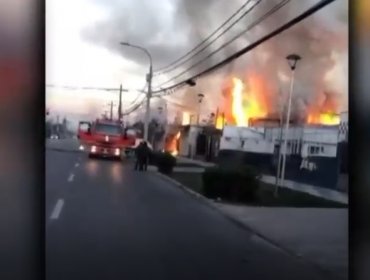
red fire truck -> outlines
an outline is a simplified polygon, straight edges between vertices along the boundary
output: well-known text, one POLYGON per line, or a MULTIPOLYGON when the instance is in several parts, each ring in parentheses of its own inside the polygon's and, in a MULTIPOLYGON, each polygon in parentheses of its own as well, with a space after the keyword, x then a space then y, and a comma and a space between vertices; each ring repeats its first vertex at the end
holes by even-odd
POLYGON ((120 160, 122 155, 126 149, 135 145, 135 136, 127 134, 127 129, 124 128, 122 122, 113 120, 102 119, 98 119, 93 122, 80 121, 78 131, 78 138, 80 142, 80 150, 86 151, 90 157, 108 157, 118 159, 120 160))

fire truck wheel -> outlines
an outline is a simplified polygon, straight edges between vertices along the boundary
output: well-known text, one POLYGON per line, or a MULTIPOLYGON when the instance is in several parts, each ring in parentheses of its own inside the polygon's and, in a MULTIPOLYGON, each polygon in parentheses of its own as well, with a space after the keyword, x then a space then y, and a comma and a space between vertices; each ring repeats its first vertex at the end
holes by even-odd
POLYGON ((95 158, 95 155, 90 153, 89 152, 88 157, 91 159, 95 158))

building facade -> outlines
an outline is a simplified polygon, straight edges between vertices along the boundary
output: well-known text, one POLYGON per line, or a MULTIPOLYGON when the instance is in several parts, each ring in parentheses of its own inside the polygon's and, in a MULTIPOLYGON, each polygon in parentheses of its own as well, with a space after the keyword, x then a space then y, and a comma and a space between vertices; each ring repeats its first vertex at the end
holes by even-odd
MULTIPOLYGON (((340 170, 340 164, 341 160, 338 153, 339 133, 339 126, 313 126, 304 125, 290 127, 287 134, 287 155, 285 177, 286 179, 298 182, 331 189, 337 189, 340 170)), ((279 127, 267 127, 261 128, 245 127, 225 126, 220 144, 219 158, 218 159, 219 164, 233 164, 237 165, 244 164, 254 166, 264 174, 269 175, 276 176, 277 170, 279 151, 283 153, 283 140, 285 137, 280 136, 285 132, 279 127)))

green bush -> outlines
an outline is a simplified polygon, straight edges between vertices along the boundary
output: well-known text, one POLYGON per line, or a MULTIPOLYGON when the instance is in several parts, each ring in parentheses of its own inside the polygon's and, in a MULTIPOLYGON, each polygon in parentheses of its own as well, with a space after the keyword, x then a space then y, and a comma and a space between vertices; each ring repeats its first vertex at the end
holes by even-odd
POLYGON ((153 154, 153 159, 154 163, 157 167, 159 172, 166 174, 171 174, 175 165, 176 165, 176 158, 169 153, 165 152, 166 153, 157 153, 153 154))
POLYGON ((227 200, 239 202, 253 201, 256 197, 256 193, 259 185, 259 174, 254 168, 246 166, 247 167, 237 168, 215 167, 206 169, 203 175, 203 191, 206 196, 210 198, 221 198, 227 200))

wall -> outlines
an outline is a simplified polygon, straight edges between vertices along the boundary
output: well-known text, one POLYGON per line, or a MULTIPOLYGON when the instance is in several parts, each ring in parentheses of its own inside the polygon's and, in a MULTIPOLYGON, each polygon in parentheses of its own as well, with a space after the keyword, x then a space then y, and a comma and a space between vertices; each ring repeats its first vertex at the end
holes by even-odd
MULTIPOLYGON (((332 189, 338 189, 339 163, 338 158, 320 157, 315 157, 303 158, 298 155, 292 155, 287 157, 286 162, 286 166, 285 179, 307 184, 315 186, 332 189)), ((272 154, 264 154, 233 150, 223 150, 219 152, 217 163, 229 167, 235 166, 236 167, 243 164, 253 166, 263 174, 267 175, 276 176, 277 170, 277 157, 272 154)))
POLYGON ((271 141, 267 141, 263 139, 251 138, 253 139, 244 138, 246 139, 236 138, 222 137, 220 143, 220 150, 238 150, 247 152, 266 153, 271 154, 273 153, 274 145, 271 141))
MULTIPOLYGON (((286 165, 286 179, 321 187, 333 189, 337 189, 338 185, 339 167, 340 160, 337 155, 338 137, 338 127, 294 127, 289 130, 288 135, 289 142, 294 143, 301 141, 301 150, 296 154, 288 154, 286 165), (311 146, 316 148, 311 150, 311 146)), ((264 174, 275 176, 277 168, 277 153, 274 153, 274 147, 279 138, 280 128, 266 128, 263 134, 257 132, 252 129, 245 128, 229 127, 223 134, 220 145, 220 150, 218 160, 218 164, 233 165, 248 164, 256 167, 264 174)))
MULTIPOLYGON (((316 155, 330 157, 335 157, 337 148, 338 138, 338 127, 293 127, 288 130, 287 138, 288 140, 288 154, 292 153, 304 153, 304 157, 311 154, 307 153, 312 145, 320 147, 320 152, 315 154, 316 155), (299 148, 299 142, 301 143, 299 148)), ((237 150, 260 153, 273 153, 275 144, 279 144, 281 129, 279 128, 266 128, 263 133, 250 128, 233 127, 229 126, 224 131, 221 140, 220 149, 226 149, 237 150)))

